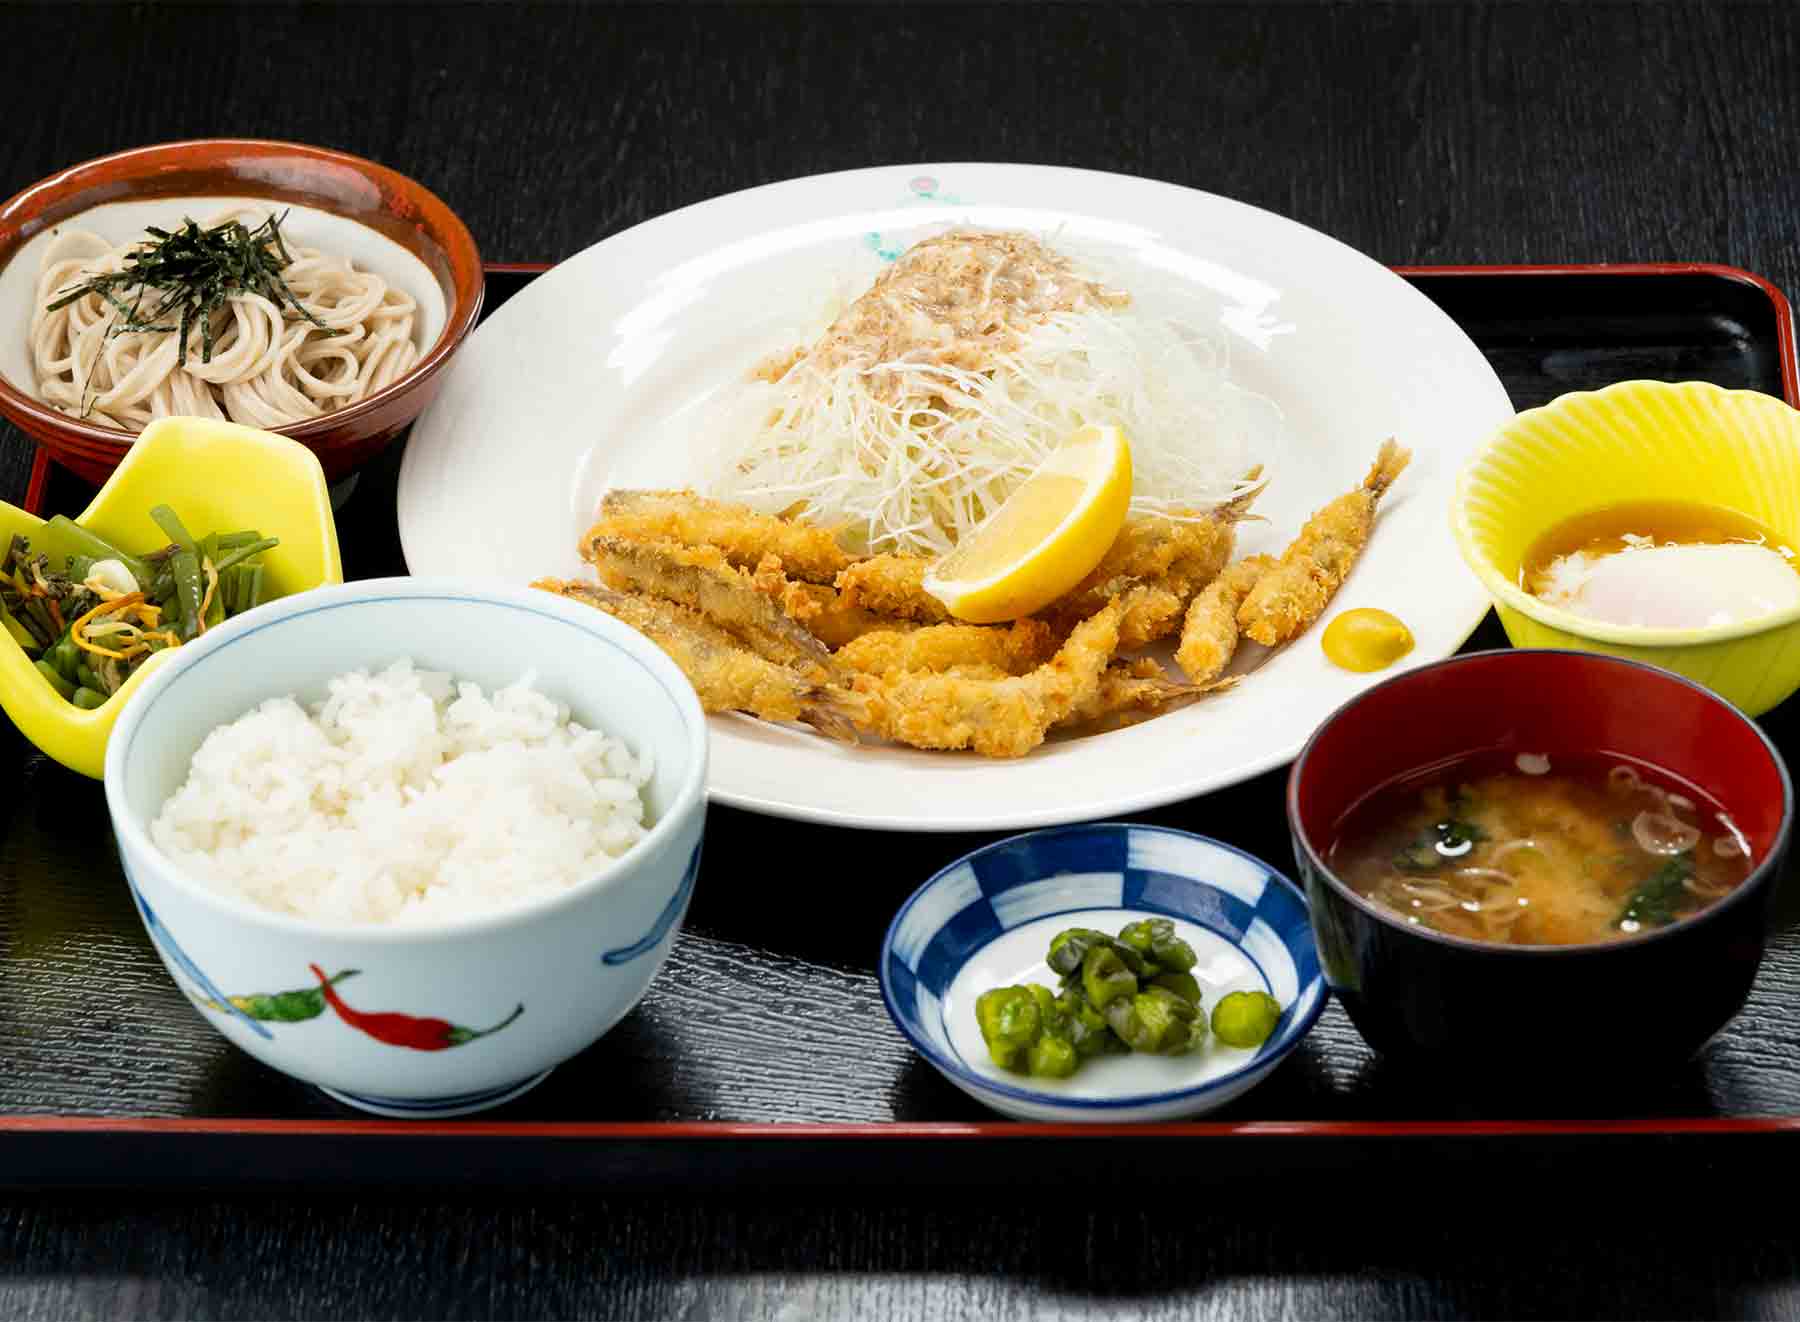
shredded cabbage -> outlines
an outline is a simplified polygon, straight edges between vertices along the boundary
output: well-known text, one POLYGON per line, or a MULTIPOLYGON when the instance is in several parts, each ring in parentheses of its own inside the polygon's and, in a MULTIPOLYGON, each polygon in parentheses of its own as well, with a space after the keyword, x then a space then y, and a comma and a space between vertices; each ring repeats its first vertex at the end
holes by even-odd
POLYGON ((1192 514, 1246 491, 1246 470, 1267 457, 1257 439, 1280 425, 1274 402, 1230 382, 1224 345, 1174 317, 1145 314, 1128 307, 1057 313, 979 370, 902 359, 871 365, 851 361, 825 371, 803 356, 776 381, 752 381, 729 393, 703 432, 702 483, 711 494, 774 514, 802 507, 811 521, 841 525, 868 550, 942 554, 981 522, 1067 437, 1086 424, 1117 424, 1132 444, 1134 513, 1192 514))

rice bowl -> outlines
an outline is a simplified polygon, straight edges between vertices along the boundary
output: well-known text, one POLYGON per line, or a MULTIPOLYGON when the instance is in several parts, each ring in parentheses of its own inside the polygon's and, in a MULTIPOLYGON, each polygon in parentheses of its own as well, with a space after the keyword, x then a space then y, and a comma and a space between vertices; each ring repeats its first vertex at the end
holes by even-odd
MULTIPOLYGON (((671 951, 697 880, 704 827, 708 732, 698 702, 678 670, 652 645, 601 616, 537 593, 429 578, 361 581, 279 601, 216 629, 169 658, 121 716, 108 750, 106 792, 121 860, 141 918, 175 983, 216 1031, 257 1058, 360 1108, 391 1115, 442 1116, 483 1109, 515 1096, 605 1033, 637 1004, 671 951), (564 884, 537 875, 501 903, 442 905, 429 921, 354 921, 276 911, 174 859, 154 842, 151 826, 189 778, 195 756, 215 727, 287 694, 308 706, 328 699, 330 678, 359 670, 376 674, 404 656, 422 671, 448 671, 493 695, 533 671, 539 695, 567 705, 571 719, 624 749, 608 749, 593 766, 629 755, 641 771, 642 837, 564 884), (380 1025, 405 1021, 441 1029, 419 1041, 384 1038, 380 1025), (298 1019, 264 1009, 300 1003, 307 1009, 298 1019)), ((491 788, 460 801, 467 815, 494 815, 499 801, 491 788)))

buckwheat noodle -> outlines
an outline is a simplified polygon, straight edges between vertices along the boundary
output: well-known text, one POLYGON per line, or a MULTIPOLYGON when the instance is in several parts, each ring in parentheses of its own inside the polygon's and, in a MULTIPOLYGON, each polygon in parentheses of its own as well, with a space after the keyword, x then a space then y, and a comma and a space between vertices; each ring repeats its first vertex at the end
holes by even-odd
MULTIPOLYGON (((212 359, 202 363, 200 327, 192 328, 185 365, 178 365, 177 332, 111 332, 120 313, 95 292, 52 313, 44 310, 58 295, 94 275, 122 270, 125 258, 142 240, 119 246, 92 232, 69 229, 51 240, 42 262, 29 332, 39 397, 63 413, 135 433, 160 416, 182 415, 224 418, 265 429, 295 423, 347 407, 386 387, 410 370, 420 356, 414 337, 415 300, 373 273, 356 270, 347 258, 288 242, 294 260, 279 273, 297 299, 327 327, 344 332, 333 336, 255 293, 235 294, 215 317, 212 359)), ((238 207, 203 223, 209 229, 236 217, 253 229, 267 217, 254 209, 238 207)))

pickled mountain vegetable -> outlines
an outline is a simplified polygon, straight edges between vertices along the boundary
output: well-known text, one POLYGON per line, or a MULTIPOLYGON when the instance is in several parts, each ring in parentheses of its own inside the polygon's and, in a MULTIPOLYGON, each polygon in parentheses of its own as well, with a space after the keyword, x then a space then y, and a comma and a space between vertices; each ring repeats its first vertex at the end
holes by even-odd
POLYGON ((1280 1003, 1264 991, 1237 991, 1224 996, 1212 1010, 1211 1025, 1214 1036, 1225 1045, 1246 1048, 1260 1046, 1273 1033, 1282 1013, 1280 1003))
POLYGON ((1199 1043, 1204 1031, 1199 1022, 1197 1006, 1167 988, 1152 987, 1112 1002, 1105 1012, 1109 1026, 1133 1051, 1169 1055, 1183 1054, 1199 1043))
POLYGON ((1084 957, 1080 977, 1080 987, 1088 1002, 1102 1011, 1115 1000, 1132 996, 1138 989, 1138 978, 1126 965, 1117 950, 1110 946, 1097 946, 1090 949, 1084 957))
MULTIPOLYGON (((1052 939, 1045 961, 1061 980, 1057 992, 1038 984, 998 987, 979 996, 975 1014, 991 1059, 1002 1068, 1037 1077, 1068 1077, 1085 1061, 1101 1055, 1139 1053, 1174 1056, 1188 1053, 1201 1045, 1209 1031, 1199 984, 1191 972, 1198 960, 1194 949, 1177 935, 1172 920, 1152 917, 1128 924, 1115 936, 1090 928, 1065 928, 1052 939)), ((1228 1045, 1256 1045, 1267 1038, 1280 1014, 1279 1004, 1261 993, 1233 993, 1220 1003, 1234 1007, 1222 1018, 1216 1009, 1211 1020, 1212 1031, 1228 1045)))
POLYGON ((1024 1065, 1027 1051, 1044 1033, 1043 1017, 1030 988, 1025 986, 1010 986, 990 990, 978 998, 976 1005, 977 1019, 992 1058, 1001 1068, 1018 1069, 1024 1065))
POLYGON ((1126 925, 1119 934, 1120 941, 1138 952, 1147 960, 1154 961, 1164 971, 1185 972, 1194 966, 1197 957, 1190 946, 1176 937, 1172 921, 1165 918, 1154 918, 1126 925))
POLYGON ((267 591, 260 556, 279 543, 252 530, 194 537, 171 508, 158 505, 150 514, 170 541, 144 555, 133 554, 61 516, 49 520, 34 539, 15 534, 0 558, 0 621, 58 695, 83 710, 101 707, 150 656, 198 637, 208 629, 261 603, 267 591))

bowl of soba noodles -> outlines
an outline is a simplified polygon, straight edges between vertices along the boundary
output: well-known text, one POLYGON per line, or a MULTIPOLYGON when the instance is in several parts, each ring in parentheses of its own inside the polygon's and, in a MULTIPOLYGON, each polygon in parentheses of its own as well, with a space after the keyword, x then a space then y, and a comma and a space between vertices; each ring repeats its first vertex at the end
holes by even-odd
POLYGON ((1616 1075, 1676 1063, 1697 1054, 1742 1009, 1760 965, 1791 832, 1794 790, 1781 756, 1753 720, 1700 685, 1656 666, 1599 654, 1519 649, 1464 655, 1399 676, 1350 700, 1319 728, 1292 767, 1287 798, 1290 831, 1326 979, 1363 1037, 1382 1055, 1521 1077, 1521 1066, 1555 1065, 1616 1075))
POLYGON ((329 479, 344 477, 406 428, 436 395, 441 371, 475 324, 484 297, 481 259, 466 225, 422 185, 372 161, 321 148, 272 141, 213 139, 138 147, 60 171, 0 204, 0 410, 62 464, 91 481, 103 481, 146 425, 165 415, 217 418, 291 436, 317 453, 329 479))

